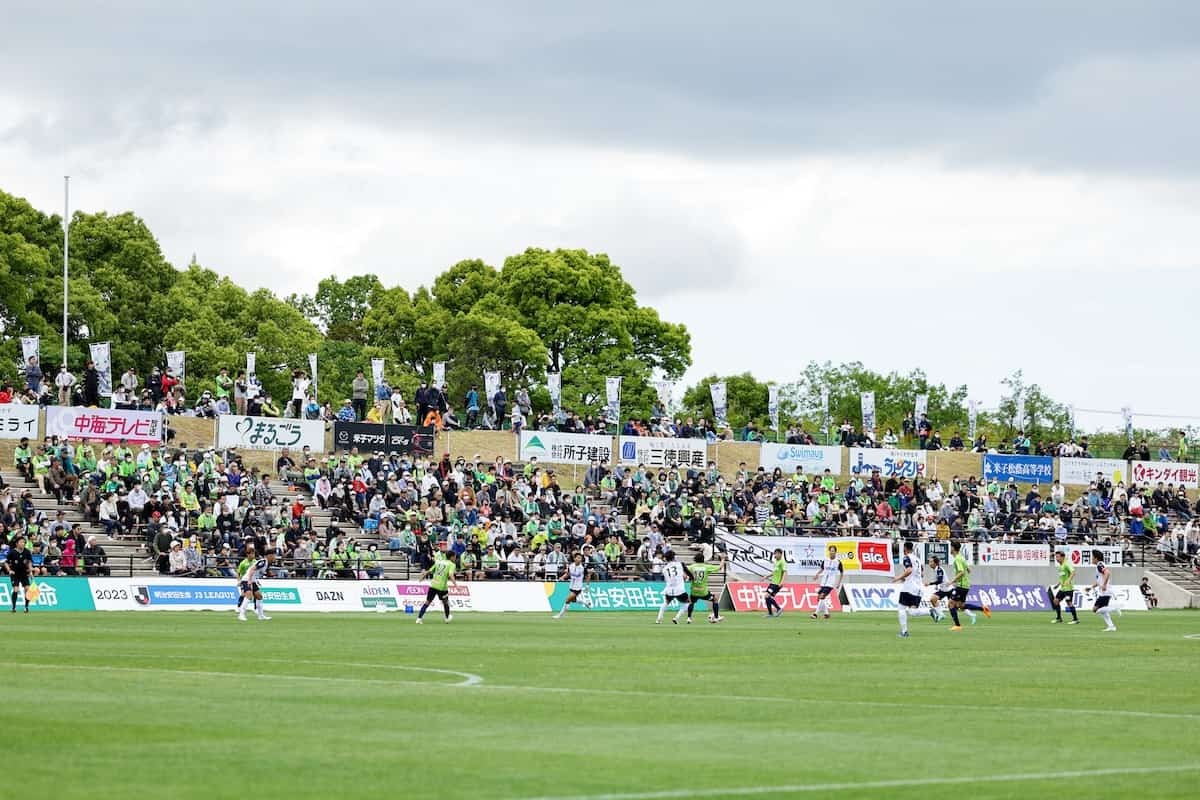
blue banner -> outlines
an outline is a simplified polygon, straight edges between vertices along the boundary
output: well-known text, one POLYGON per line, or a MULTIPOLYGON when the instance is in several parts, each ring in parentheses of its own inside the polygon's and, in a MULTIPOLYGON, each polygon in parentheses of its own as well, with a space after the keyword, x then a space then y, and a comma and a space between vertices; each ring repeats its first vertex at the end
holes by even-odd
POLYGON ((1005 483, 1010 479, 1020 483, 1051 483, 1053 479, 1053 458, 1048 456, 1014 455, 1004 455, 984 454, 983 459, 983 475, 985 480, 994 480, 1005 483))

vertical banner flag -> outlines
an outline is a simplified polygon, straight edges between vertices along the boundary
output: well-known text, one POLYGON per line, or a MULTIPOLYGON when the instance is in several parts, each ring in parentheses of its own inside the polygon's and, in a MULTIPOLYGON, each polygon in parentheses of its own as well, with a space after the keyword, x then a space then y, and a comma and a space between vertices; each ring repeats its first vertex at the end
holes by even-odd
POLYGON ((919 394, 915 398, 914 420, 919 421, 922 415, 928 415, 928 408, 929 394, 919 394))
POLYGON ((772 426, 778 433, 780 427, 779 422, 779 387, 775 384, 768 385, 768 412, 772 426))
POLYGON ((1025 399, 1023 395, 1019 393, 1016 399, 1016 420, 1015 427, 1020 431, 1024 431, 1025 407, 1025 399))
POLYGON ((726 382, 715 382, 710 384, 710 393, 714 411, 715 425, 718 430, 728 427, 727 414, 727 389, 726 382))
POLYGON ((167 351, 166 358, 167 367, 181 383, 186 385, 185 374, 186 368, 185 351, 167 351))
POLYGON ((372 358, 371 363, 372 381, 373 389, 377 389, 384 384, 384 374, 385 360, 381 358, 372 358))
POLYGON ((556 416, 561 411, 561 373, 553 372, 547 374, 547 389, 551 399, 553 411, 556 416))
POLYGON ((669 415, 672 391, 672 384, 670 381, 662 380, 656 383, 656 392, 659 402, 662 407, 665 414, 669 415))
POLYGON ((310 353, 308 356, 309 370, 312 383, 312 395, 315 400, 318 394, 317 361, 317 353, 310 353))
POLYGON ((256 375, 256 352, 248 352, 246 355, 246 370, 248 382, 252 382, 256 375))
MULTIPOLYGON (((498 371, 488 371, 484 373, 485 391, 486 396, 485 403, 487 407, 492 408, 494 395, 499 391, 501 384, 501 373, 498 371)), ((493 414, 496 412, 493 407, 493 414)))
POLYGON ((606 396, 607 404, 606 413, 609 421, 615 424, 619 424, 620 418, 620 397, 621 377, 606 377, 606 396))
POLYGON ((875 423, 875 396, 874 392, 863 392, 861 395, 861 402, 862 424, 864 432, 872 432, 876 426, 875 423))
POLYGON ((1125 405, 1121 410, 1126 437, 1129 443, 1132 443, 1134 439, 1133 426, 1133 420, 1131 407, 1125 405))
POLYGON ((978 400, 970 399, 968 403, 969 438, 973 443, 976 438, 977 430, 978 400))
POLYGON ((31 357, 37 357, 40 365, 40 336, 35 335, 33 336, 25 336, 21 337, 22 360, 22 367, 26 366, 31 357))
POLYGON ((821 426, 822 431, 828 434, 829 430, 829 392, 827 388, 822 388, 820 394, 821 426))
POLYGON ((112 398, 112 378, 110 342, 89 344, 90 356, 99 375, 99 396, 112 398))
POLYGON ((1075 408, 1073 404, 1068 407, 1069 417, 1069 424, 1070 434, 1069 439, 1072 440, 1075 438, 1075 408))
POLYGON ((445 376, 446 362, 433 362, 433 375, 432 380, 433 386, 440 390, 443 390, 445 386, 445 376))

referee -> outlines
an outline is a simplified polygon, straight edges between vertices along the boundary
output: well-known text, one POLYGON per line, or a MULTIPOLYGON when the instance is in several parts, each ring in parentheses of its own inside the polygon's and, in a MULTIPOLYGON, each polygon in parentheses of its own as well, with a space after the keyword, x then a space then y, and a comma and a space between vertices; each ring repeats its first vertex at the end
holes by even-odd
POLYGON ((26 548, 26 539, 24 535, 18 535, 3 564, 5 573, 10 577, 12 585, 12 613, 16 613, 17 608, 18 593, 24 598, 24 612, 29 614, 29 603, 28 590, 31 585, 32 554, 26 548), (17 587, 24 587, 23 591, 17 587))

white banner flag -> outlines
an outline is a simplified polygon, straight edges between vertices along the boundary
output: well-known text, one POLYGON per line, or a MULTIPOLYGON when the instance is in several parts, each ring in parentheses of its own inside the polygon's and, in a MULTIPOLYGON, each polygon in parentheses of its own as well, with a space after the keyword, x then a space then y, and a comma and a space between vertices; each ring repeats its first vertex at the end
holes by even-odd
POLYGON ((655 383, 657 397, 664 413, 669 415, 669 411, 671 403, 673 386, 670 381, 662 380, 655 383))
POLYGON ((875 396, 874 392, 863 392, 861 395, 861 402, 862 424, 863 430, 867 432, 873 431, 876 426, 875 411, 875 396))
POLYGON ((112 398, 112 379, 110 342, 90 344, 89 349, 91 359, 94 363, 95 368, 99 374, 98 391, 101 397, 112 398))
POLYGON ((920 394, 915 397, 914 419, 919 421, 922 416, 928 414, 928 410, 929 394, 920 394))
POLYGON ((779 419, 779 386, 773 384, 768 386, 768 412, 772 426, 777 432, 780 428, 779 419))
POLYGON ((973 443, 976 438, 977 426, 978 404, 977 400, 972 399, 968 401, 969 440, 973 443))
POLYGON ((248 352, 246 355, 246 371, 248 380, 253 380, 256 374, 256 352, 248 352))
POLYGON ((432 385, 441 391, 445 386, 445 380, 446 362, 434 362, 432 366, 432 385))
POLYGON ((1070 439, 1074 440, 1076 427, 1075 422, 1075 408, 1073 404, 1068 407, 1069 418, 1070 439))
POLYGON ((547 373, 547 389, 551 399, 554 413, 557 415, 561 408, 561 373, 547 373))
POLYGON ((1133 417, 1131 407, 1125 405, 1121 410, 1126 437, 1128 442, 1132 443, 1134 439, 1133 424, 1133 417))
POLYGON ((311 353, 308 358, 310 377, 314 384, 314 386, 317 382, 317 354, 311 353))
POLYGON ((493 399, 496 393, 500 390, 501 384, 501 373, 497 371, 485 371, 484 375, 485 391, 485 406, 489 407, 493 407, 493 399))
POLYGON ((37 358, 40 365, 40 336, 35 335, 33 336, 25 336, 21 337, 22 360, 22 366, 27 366, 31 357, 37 358))
POLYGON ((822 388, 820 394, 820 412, 821 418, 820 423, 822 431, 828 434, 829 426, 829 404, 830 396, 827 388, 822 388))
POLYGON ((725 382, 715 382, 710 385, 710 393, 714 409, 715 425, 718 430, 728 427, 727 414, 727 387, 725 382))
POLYGON ((384 384, 384 378, 385 360, 381 358, 373 358, 371 361, 372 387, 376 389, 384 384))
POLYGON ((186 369, 186 360, 184 351, 167 351, 166 358, 167 367, 181 383, 186 383, 185 379, 186 369))
POLYGON ((620 399, 621 377, 606 377, 606 398, 607 402, 606 411, 607 418, 610 423, 620 425, 620 399))
POLYGON ((1016 400, 1016 419, 1015 426, 1018 431, 1024 431, 1025 409, 1025 399, 1023 394, 1019 394, 1016 400))

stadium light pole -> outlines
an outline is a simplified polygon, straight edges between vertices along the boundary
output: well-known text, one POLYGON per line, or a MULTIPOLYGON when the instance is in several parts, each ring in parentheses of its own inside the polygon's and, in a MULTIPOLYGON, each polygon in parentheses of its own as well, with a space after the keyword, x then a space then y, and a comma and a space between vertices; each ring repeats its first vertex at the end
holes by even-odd
POLYGON ((63 229, 64 242, 63 249, 63 278, 64 282, 63 295, 63 326, 62 330, 63 340, 63 350, 62 365, 68 365, 68 304, 69 282, 69 228, 70 224, 69 207, 69 176, 64 176, 64 206, 63 229))

